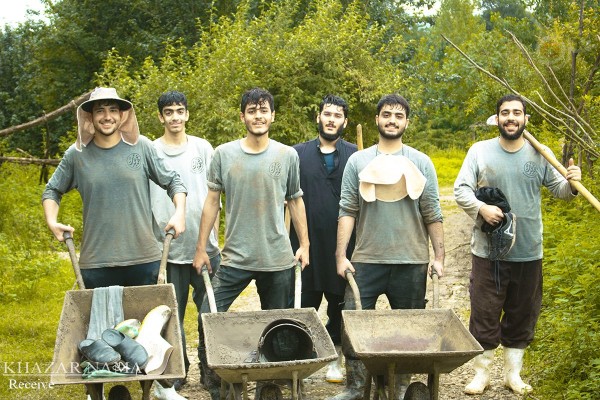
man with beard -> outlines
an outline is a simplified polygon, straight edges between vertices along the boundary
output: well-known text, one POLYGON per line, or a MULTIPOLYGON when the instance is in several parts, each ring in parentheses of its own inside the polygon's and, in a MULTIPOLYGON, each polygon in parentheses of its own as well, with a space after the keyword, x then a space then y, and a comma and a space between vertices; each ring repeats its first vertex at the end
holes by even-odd
MULTIPOLYGON (((440 278, 443 274, 445 256, 441 210, 435 167, 427 155, 403 143, 402 136, 408 126, 410 109, 406 99, 396 94, 382 96, 377 106, 376 122, 379 132, 379 140, 376 145, 353 154, 348 161, 343 175, 338 225, 336 257, 338 275, 344 277, 347 270, 353 273, 360 292, 362 309, 374 309, 379 296, 385 294, 392 309, 425 309, 426 282, 428 270, 433 268, 440 278), (351 261, 347 258, 346 254, 354 226, 356 229, 356 242, 351 261), (433 265, 428 268, 430 239, 434 253, 433 265)), ((330 400, 362 400, 367 369, 344 341, 343 349, 346 360, 346 389, 330 400)), ((397 399, 402 399, 411 379, 411 375, 401 374, 395 377, 397 399)), ((345 309, 355 309, 351 291, 347 287, 345 297, 345 309)))
POLYGON ((474 358, 475 377, 465 388, 466 394, 482 394, 490 383, 490 366, 493 361, 494 351, 501 343, 504 349, 504 384, 520 395, 533 389, 521 380, 520 373, 525 349, 533 340, 535 326, 540 313, 542 297, 542 248, 541 187, 546 186, 554 196, 567 200, 574 198, 576 193, 567 180, 581 180, 581 171, 570 159, 566 179, 543 158, 522 135, 528 119, 525 101, 517 95, 506 95, 497 102, 495 121, 499 129, 500 137, 475 143, 469 150, 454 185, 454 193, 457 203, 474 221, 471 244, 472 268, 470 279, 471 312, 469 330, 484 349, 484 353, 474 358), (504 194, 514 216, 509 218, 517 225, 514 230, 515 240, 508 253, 497 261, 491 259, 490 250, 495 247, 481 227, 485 223, 498 227, 508 218, 499 206, 484 203, 476 197, 476 190, 483 187, 499 189, 504 194))
MULTIPOLYGON (((216 148, 208 173, 208 193, 201 216, 200 232, 193 264, 199 272, 204 264, 211 271, 210 258, 206 252, 207 242, 220 208, 220 192, 226 193, 226 227, 221 266, 212 279, 217 312, 227 311, 239 294, 255 279, 262 310, 287 308, 290 296, 293 276, 289 271, 299 261, 304 269, 309 262, 309 245, 305 209, 300 186, 298 153, 291 148, 269 138, 269 130, 275 116, 273 95, 264 89, 253 88, 242 95, 240 118, 247 131, 244 138, 223 144, 216 148), (286 199, 300 245, 294 254, 286 230, 284 216, 284 203, 286 199)), ((219 399, 220 378, 207 366, 206 351, 202 322, 199 315, 199 350, 201 364, 205 373, 205 384, 213 400, 219 399)), ((201 308, 201 313, 211 312, 206 296, 201 308)))
POLYGON ((177 173, 166 165, 163 159, 159 157, 151 141, 140 134, 134 108, 130 102, 119 97, 115 89, 99 87, 92 92, 89 99, 77 108, 78 132, 76 143, 69 147, 43 192, 42 201, 47 225, 58 240, 64 241, 64 232, 74 232, 71 226, 57 222, 60 202, 64 194, 73 189, 77 189, 81 196, 83 204, 83 222, 84 226, 79 263, 84 284, 89 289, 114 285, 125 286, 156 284, 161 256, 161 252, 154 235, 158 228, 167 230, 174 228, 176 238, 185 230, 185 213, 186 189, 177 173), (165 220, 165 225, 157 228, 152 215, 149 185, 149 179, 165 190, 175 206, 171 216, 165 220))
MULTIPOLYGON (((319 135, 316 139, 294 146, 300 158, 300 185, 304 193, 303 197, 306 209, 310 247, 310 255, 311 265, 302 272, 302 285, 301 306, 319 309, 324 295, 327 301, 327 312, 328 320, 326 328, 339 354, 341 345, 341 314, 346 281, 337 275, 335 261, 336 231, 342 176, 348 158, 357 150, 357 146, 340 138, 347 124, 348 103, 340 97, 329 94, 322 99, 319 107, 320 111, 316 118, 319 135)), ((344 378, 341 367, 342 355, 330 363, 326 375, 326 381, 340 383, 344 378)), ((293 249, 299 248, 299 240, 293 228, 289 234, 293 249)), ((352 255, 353 239, 347 249, 348 257, 352 255)))

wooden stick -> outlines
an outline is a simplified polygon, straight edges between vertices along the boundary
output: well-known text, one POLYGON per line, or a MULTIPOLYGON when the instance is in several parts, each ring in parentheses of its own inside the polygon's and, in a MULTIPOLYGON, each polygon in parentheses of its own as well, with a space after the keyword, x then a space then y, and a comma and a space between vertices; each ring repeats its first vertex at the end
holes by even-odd
POLYGON ((362 128, 361 124, 358 124, 357 127, 357 135, 356 133, 357 144, 358 150, 362 150, 364 149, 362 133, 362 128))
MULTIPOLYGON (((524 138, 528 140, 532 145, 545 159, 566 178, 567 170, 544 146, 528 132, 525 130, 523 133, 524 138)), ((600 212, 600 203, 583 185, 580 181, 569 180, 569 183, 584 197, 600 212)))

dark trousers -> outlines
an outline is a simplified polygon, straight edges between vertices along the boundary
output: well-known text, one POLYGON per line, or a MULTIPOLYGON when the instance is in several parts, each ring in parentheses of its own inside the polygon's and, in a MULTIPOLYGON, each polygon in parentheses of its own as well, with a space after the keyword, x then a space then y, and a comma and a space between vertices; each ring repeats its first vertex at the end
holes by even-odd
POLYGON ((301 304, 302 308, 313 307, 318 311, 324 296, 327 301, 327 313, 328 321, 326 325, 326 328, 335 346, 341 344, 341 334, 342 312, 344 301, 344 296, 328 292, 314 291, 303 291, 301 295, 301 304))
MULTIPOLYGON (((184 363, 186 375, 190 364, 186 349, 186 337, 184 327, 184 321, 189 294, 189 287, 192 286, 192 299, 196 306, 197 313, 199 313, 206 290, 204 284, 202 275, 198 273, 192 264, 183 264, 167 263, 167 282, 174 285, 177 303, 182 340, 182 344, 184 356, 184 363)), ((213 274, 218 270, 221 258, 219 253, 210 259, 211 267, 213 274)))
POLYGON ((81 269, 81 273, 86 289, 92 289, 100 287, 117 286, 134 286, 153 285, 157 283, 160 264, 160 259, 153 262, 135 265, 110 267, 87 269, 81 269))
POLYGON ((500 343, 505 347, 524 349, 529 345, 534 337, 534 331, 541 309, 543 280, 542 275, 542 260, 538 260, 526 262, 515 262, 499 261, 497 283, 494 278, 495 262, 473 255, 470 279, 470 286, 471 314, 469 324, 469 330, 485 350, 495 349, 500 343))
MULTIPOLYGON (((427 264, 375 264, 353 263, 356 272, 354 276, 359 290, 362 309, 367 310, 373 310, 380 295, 386 295, 392 309, 425 309, 425 301, 427 278, 427 264)), ((344 310, 355 310, 355 300, 350 285, 347 285, 344 300, 344 310)), ((342 345, 344 354, 348 359, 358 359, 344 336, 342 345)))

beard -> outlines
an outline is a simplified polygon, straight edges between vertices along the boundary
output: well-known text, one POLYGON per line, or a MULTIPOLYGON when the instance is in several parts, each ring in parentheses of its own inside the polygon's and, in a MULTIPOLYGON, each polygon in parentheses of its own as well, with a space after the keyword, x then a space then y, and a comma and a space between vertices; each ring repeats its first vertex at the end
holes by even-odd
POLYGON ((337 131, 335 133, 331 134, 324 131, 323 123, 320 120, 318 124, 318 128, 319 136, 322 138, 327 141, 332 142, 336 140, 341 137, 344 129, 343 125, 339 127, 337 131))
POLYGON ((519 139, 522 135, 522 134, 525 129, 525 125, 521 126, 515 133, 508 133, 503 126, 498 125, 498 128, 501 135, 504 139, 509 140, 515 140, 519 139))
POLYGON ((406 126, 395 133, 389 133, 385 132, 385 127, 378 125, 378 128, 380 136, 386 139, 392 139, 390 140, 399 139, 403 136, 406 128, 406 126))

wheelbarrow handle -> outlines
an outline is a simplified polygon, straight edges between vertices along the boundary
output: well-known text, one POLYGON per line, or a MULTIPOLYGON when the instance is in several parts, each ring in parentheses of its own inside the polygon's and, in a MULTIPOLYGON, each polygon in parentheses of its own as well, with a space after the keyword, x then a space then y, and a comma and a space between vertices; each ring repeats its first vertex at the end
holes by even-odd
POLYGON ((301 263, 297 262, 295 266, 295 280, 294 303, 294 308, 296 309, 300 309, 301 307, 301 303, 302 283, 301 274, 302 272, 301 263))
POLYGON ((210 313, 216 313, 217 311, 216 303, 213 289, 210 276, 206 265, 202 265, 201 272, 206 290, 206 295, 209 302, 210 313))
POLYGON ((439 301, 439 277, 436 271, 432 267, 431 277, 432 281, 433 301, 433 308, 440 308, 439 301))
POLYGON ((64 231, 63 234, 64 241, 68 249, 69 254, 76 279, 77 284, 80 290, 86 289, 84 284, 80 269, 73 239, 71 232, 67 231, 64 231))
POLYGON ((362 310, 362 305, 360 295, 360 293, 353 274, 351 270, 350 269, 346 269, 345 273, 346 279, 347 279, 352 290, 353 295, 355 302, 355 309, 358 310, 362 310))
POLYGON ((166 234, 163 244, 163 249, 160 264, 158 276, 157 284, 165 284, 167 280, 166 277, 166 270, 169 252, 171 242, 175 234, 175 229, 170 229, 166 234))

